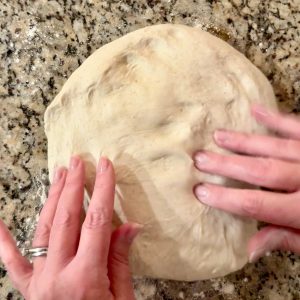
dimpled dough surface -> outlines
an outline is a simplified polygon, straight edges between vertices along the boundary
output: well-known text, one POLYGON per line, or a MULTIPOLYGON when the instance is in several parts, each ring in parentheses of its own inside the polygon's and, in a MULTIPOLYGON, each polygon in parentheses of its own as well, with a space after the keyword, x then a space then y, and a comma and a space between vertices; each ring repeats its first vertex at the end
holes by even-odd
POLYGON ((70 156, 75 153, 81 155, 86 163, 86 189, 91 196, 95 173, 95 166, 100 155, 106 155, 113 161, 116 170, 115 225, 129 221, 145 224, 143 231, 135 241, 130 253, 130 261, 133 274, 162 278, 191 281, 221 276, 242 268, 247 261, 246 245, 250 237, 256 230, 256 223, 202 205, 193 195, 193 185, 204 181, 231 186, 242 187, 240 183, 219 177, 203 174, 195 169, 192 156, 197 149, 206 149, 218 152, 224 152, 213 143, 212 134, 216 128, 238 129, 247 132, 265 132, 249 115, 250 103, 259 102, 269 107, 276 108, 273 91, 265 76, 241 54, 223 41, 199 29, 180 25, 157 25, 138 30, 102 47, 87 59, 71 76, 47 110, 45 116, 45 128, 48 139, 48 152, 50 179, 56 164, 67 166, 70 156))

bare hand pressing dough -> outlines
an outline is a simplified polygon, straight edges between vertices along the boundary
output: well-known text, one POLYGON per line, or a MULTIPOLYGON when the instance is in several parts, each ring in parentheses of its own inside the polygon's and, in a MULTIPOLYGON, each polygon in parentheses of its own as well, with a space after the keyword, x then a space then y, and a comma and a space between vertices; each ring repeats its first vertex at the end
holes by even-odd
POLYGON ((159 25, 140 29, 104 46, 88 58, 71 76, 47 110, 45 116, 45 127, 48 140, 48 151, 50 179, 56 164, 67 165, 71 154, 80 154, 87 164, 87 190, 91 195, 95 174, 95 166, 99 155, 105 155, 111 159, 116 169, 117 179, 115 206, 115 225, 127 221, 133 221, 144 225, 143 232, 137 237, 131 250, 131 267, 134 274, 162 278, 191 281, 221 276, 241 268, 247 261, 246 245, 249 238, 256 231, 256 222, 244 219, 204 206, 196 200, 193 194, 193 185, 205 181, 243 187, 239 183, 215 176, 204 175, 195 169, 192 156, 196 150, 205 149, 222 152, 213 142, 212 133, 216 128, 238 129, 248 132, 264 132, 249 115, 250 105, 256 101, 272 108, 276 107, 272 88, 262 73, 241 54, 223 41, 199 29, 180 25, 159 25))

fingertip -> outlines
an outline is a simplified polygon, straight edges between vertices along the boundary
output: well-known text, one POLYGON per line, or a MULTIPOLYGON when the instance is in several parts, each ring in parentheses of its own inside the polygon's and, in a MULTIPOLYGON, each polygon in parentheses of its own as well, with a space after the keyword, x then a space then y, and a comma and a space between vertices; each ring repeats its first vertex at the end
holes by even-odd
POLYGON ((114 239, 131 244, 136 237, 141 231, 144 227, 143 225, 136 223, 127 223, 122 225, 117 229, 115 230, 114 235, 114 239))
POLYGON ((142 230, 144 227, 143 225, 136 223, 130 223, 129 229, 125 234, 126 237, 129 243, 132 243, 133 241, 142 230))
POLYGON ((74 170, 78 168, 82 163, 82 160, 79 155, 72 155, 70 159, 69 168, 70 170, 74 170))
POLYGON ((97 172, 100 173, 105 173, 109 168, 111 164, 110 160, 105 156, 101 156, 103 157, 100 157, 97 168, 97 172))
POLYGON ((251 113, 257 120, 258 121, 267 121, 273 119, 278 116, 278 112, 277 114, 275 111, 260 104, 256 103, 257 104, 253 104, 251 108, 251 113))
POLYGON ((195 163, 197 167, 199 167, 203 165, 209 161, 209 153, 206 151, 199 151, 195 154, 194 159, 195 163))
POLYGON ((251 106, 251 113, 253 117, 258 118, 263 118, 267 116, 267 112, 265 108, 261 105, 257 103, 251 106))
POLYGON ((99 179, 100 178, 104 177, 102 175, 105 177, 113 178, 114 180, 115 176, 114 167, 112 162, 109 158, 105 156, 101 156, 99 159, 96 169, 97 175, 99 175, 99 179))
POLYGON ((263 105, 258 102, 254 102, 256 103, 252 103, 250 108, 252 109, 250 110, 254 110, 259 109, 265 107, 263 105))
POLYGON ((56 167, 54 173, 53 177, 52 184, 56 184, 60 182, 60 181, 66 177, 67 173, 67 168, 63 167, 56 167))
POLYGON ((229 130, 223 129, 219 129, 215 131, 213 135, 214 140, 217 145, 223 147, 230 144, 230 142, 234 137, 234 132, 233 132, 229 130))
POLYGON ((220 131, 222 131, 218 129, 216 130, 215 130, 213 134, 213 138, 214 142, 218 145, 220 144, 220 131))
POLYGON ((258 261, 267 251, 264 247, 264 243, 262 241, 260 232, 258 232, 252 237, 248 243, 247 251, 248 253, 248 262, 250 263, 254 263, 258 261))
POLYGON ((66 180, 67 182, 75 180, 76 182, 77 180, 80 181, 82 183, 84 181, 85 175, 85 167, 84 162, 80 156, 78 155, 72 155, 70 159, 69 166, 68 170, 67 168, 66 171, 66 180))
POLYGON ((271 252, 265 249, 258 249, 256 250, 251 253, 250 252, 249 259, 249 263, 255 263, 261 258, 265 256, 270 256, 271 252))
POLYGON ((203 184, 198 184, 198 185, 194 187, 194 193, 196 197, 201 203, 210 206, 214 204, 211 201, 210 192, 208 186, 203 184))
POLYGON ((104 190, 109 191, 111 192, 109 193, 114 193, 115 187, 115 174, 113 166, 111 162, 108 158, 105 157, 101 157, 96 168, 96 175, 93 196, 95 193, 99 194, 99 198, 102 194, 103 197, 104 190), (97 191, 95 190, 97 187, 97 191))
POLYGON ((284 232, 285 231, 280 228, 272 225, 265 227, 256 233, 250 240, 248 244, 248 248, 249 260, 250 263, 253 263, 257 261, 262 257, 275 250, 280 248, 284 232))

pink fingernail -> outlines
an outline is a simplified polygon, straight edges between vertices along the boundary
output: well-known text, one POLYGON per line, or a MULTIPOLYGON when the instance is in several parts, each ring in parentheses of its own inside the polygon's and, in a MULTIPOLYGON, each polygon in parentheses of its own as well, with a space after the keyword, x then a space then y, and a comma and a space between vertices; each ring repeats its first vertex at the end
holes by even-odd
POLYGON ((262 248, 261 249, 257 249, 251 253, 249 257, 249 261, 250 263, 254 263, 256 262, 267 253, 267 250, 266 250, 262 248))
POLYGON ((208 156, 203 152, 198 152, 195 156, 196 165, 197 164, 202 164, 207 162, 208 160, 208 156))
POLYGON ((130 242, 132 242, 134 239, 142 229, 144 226, 140 224, 134 223, 132 223, 130 228, 128 230, 125 235, 126 235, 127 240, 130 242))
POLYGON ((80 160, 81 159, 77 156, 72 156, 70 162, 70 170, 72 170, 76 169, 79 164, 80 160))
POLYGON ((108 168, 109 164, 109 160, 105 157, 101 157, 98 165, 97 172, 102 173, 104 173, 108 168))
POLYGON ((202 185, 198 185, 195 189, 195 193, 199 201, 205 204, 210 205, 211 203, 209 195, 209 191, 208 188, 202 185))
POLYGON ((253 105, 253 110, 255 114, 259 117, 266 117, 270 116, 270 114, 268 110, 261 105, 257 104, 254 107, 253 105))
POLYGON ((214 132, 214 138, 217 142, 222 143, 228 143, 230 141, 231 137, 231 133, 225 130, 218 130, 214 132))
POLYGON ((64 169, 59 167, 55 169, 55 172, 53 178, 53 182, 54 184, 59 182, 61 179, 63 175, 64 171, 64 169))

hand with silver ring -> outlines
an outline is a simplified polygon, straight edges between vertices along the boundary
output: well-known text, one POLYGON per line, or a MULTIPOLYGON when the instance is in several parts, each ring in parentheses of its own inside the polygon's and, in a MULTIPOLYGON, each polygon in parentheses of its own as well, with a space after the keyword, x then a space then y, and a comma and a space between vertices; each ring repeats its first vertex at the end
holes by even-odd
POLYGON ((112 232, 113 203, 115 183, 113 166, 108 159, 102 158, 98 165, 93 195, 84 221, 81 226, 80 218, 82 210, 84 187, 84 163, 77 155, 71 158, 69 170, 62 168, 57 168, 49 193, 48 198, 42 210, 33 241, 33 247, 29 251, 34 260, 32 265, 17 249, 15 242, 4 223, 0 220, 0 256, 14 285, 23 295, 27 299, 34 300, 71 299, 134 300, 134 294, 128 262, 128 254, 131 243, 140 230, 141 226, 134 223, 124 224, 112 232))

